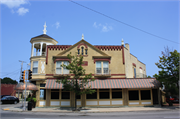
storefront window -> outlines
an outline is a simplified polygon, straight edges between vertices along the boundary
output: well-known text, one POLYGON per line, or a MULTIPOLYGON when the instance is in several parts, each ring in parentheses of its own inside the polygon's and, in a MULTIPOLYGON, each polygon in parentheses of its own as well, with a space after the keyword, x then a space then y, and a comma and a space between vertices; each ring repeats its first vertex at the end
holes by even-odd
POLYGON ((81 95, 77 95, 76 98, 77 99, 81 99, 81 95))
POLYGON ((99 92, 99 99, 109 99, 110 95, 109 97, 109 92, 99 92))
POLYGON ((86 94, 86 99, 97 99, 97 92, 96 92, 92 94, 86 94))
POLYGON ((51 92, 51 99, 59 99, 59 89, 52 89, 51 92))
POLYGON ((62 99, 70 99, 70 92, 62 92, 61 95, 62 99))
POLYGON ((141 90, 141 100, 151 100, 151 97, 150 90, 141 90))
POLYGON ((139 100, 139 91, 137 90, 135 91, 129 91, 129 100, 139 100))
POLYGON ((116 91, 118 92, 112 92, 112 99, 122 98, 122 92, 120 91, 116 91))

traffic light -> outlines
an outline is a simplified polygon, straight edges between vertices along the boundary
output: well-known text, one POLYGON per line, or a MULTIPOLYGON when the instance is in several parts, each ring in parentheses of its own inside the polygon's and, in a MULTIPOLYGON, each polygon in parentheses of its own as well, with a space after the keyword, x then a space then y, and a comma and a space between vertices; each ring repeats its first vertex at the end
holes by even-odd
POLYGON ((22 73, 22 78, 25 84, 25 69, 22 73))
POLYGON ((30 70, 28 70, 28 80, 32 79, 32 71, 30 70))

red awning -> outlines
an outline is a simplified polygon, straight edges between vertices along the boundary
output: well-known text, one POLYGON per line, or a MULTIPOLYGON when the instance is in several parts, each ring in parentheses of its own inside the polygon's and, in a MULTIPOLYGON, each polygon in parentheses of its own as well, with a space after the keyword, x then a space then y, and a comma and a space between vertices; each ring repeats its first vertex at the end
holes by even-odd
MULTIPOLYGON (((154 78, 148 78, 146 79, 96 79, 95 81, 91 82, 89 82, 88 86, 91 86, 92 89, 108 89, 112 88, 110 89, 117 88, 156 88, 160 87, 160 82, 158 81, 154 78)), ((47 79, 46 85, 45 88, 48 89, 62 89, 63 87, 64 86, 60 83, 56 83, 56 79, 47 79)))

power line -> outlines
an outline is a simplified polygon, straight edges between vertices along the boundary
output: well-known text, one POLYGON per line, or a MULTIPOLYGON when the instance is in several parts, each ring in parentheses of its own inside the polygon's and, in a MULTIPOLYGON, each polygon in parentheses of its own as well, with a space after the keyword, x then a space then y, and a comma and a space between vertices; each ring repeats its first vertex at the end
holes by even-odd
POLYGON ((159 36, 146 31, 139 28, 133 26, 121 21, 109 16, 97 11, 87 7, 78 3, 71 0, 68 0, 71 2, 85 8, 99 14, 113 20, 125 25, 140 31, 152 36, 162 39, 168 41, 175 43, 180 44, 180 43, 167 39, 159 36))

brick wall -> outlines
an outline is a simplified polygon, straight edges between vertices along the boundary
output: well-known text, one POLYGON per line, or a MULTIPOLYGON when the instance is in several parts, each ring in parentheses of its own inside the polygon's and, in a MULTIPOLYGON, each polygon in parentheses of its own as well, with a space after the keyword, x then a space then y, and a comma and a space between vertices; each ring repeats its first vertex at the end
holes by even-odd
POLYGON ((16 96, 16 91, 14 90, 17 84, 1 84, 1 95, 9 95, 16 96))

